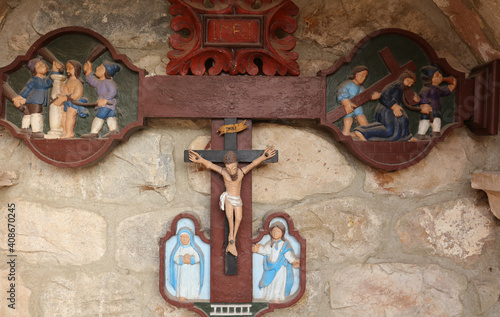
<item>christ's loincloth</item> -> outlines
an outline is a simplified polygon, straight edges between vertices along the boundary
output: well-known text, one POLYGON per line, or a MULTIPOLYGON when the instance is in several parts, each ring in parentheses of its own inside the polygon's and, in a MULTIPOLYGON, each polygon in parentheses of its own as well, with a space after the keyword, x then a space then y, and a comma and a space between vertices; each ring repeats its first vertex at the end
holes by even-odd
POLYGON ((220 197, 220 208, 223 212, 225 209, 225 202, 226 198, 229 204, 230 203, 233 207, 237 207, 242 206, 242 201, 240 196, 234 196, 230 195, 226 192, 223 192, 220 197))

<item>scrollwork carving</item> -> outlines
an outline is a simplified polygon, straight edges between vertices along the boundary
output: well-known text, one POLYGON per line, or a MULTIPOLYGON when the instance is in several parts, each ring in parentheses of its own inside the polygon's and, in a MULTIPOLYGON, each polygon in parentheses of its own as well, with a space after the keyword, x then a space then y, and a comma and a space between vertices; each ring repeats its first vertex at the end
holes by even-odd
POLYGON ((170 12, 174 17, 171 23, 171 27, 176 33, 171 36, 170 43, 174 50, 168 53, 170 61, 167 66, 167 73, 171 75, 188 75, 190 70, 192 74, 199 76, 207 73, 213 76, 225 71, 231 75, 242 74, 258 75, 261 71, 255 61, 259 58, 262 62, 262 73, 267 76, 282 75, 291 75, 296 76, 301 73, 297 62, 298 54, 290 51, 295 47, 296 39, 292 34, 297 28, 297 23, 293 17, 298 14, 298 7, 290 0, 263 0, 259 3, 255 0, 212 0, 208 1, 196 0, 171 0, 170 12), (218 30, 220 43, 216 45, 206 40, 206 16, 215 14, 221 15, 218 20, 227 23, 214 28, 214 32, 218 30), (255 42, 249 43, 245 38, 240 36, 244 31, 258 33, 262 38, 263 47, 255 47, 255 42), (256 30, 254 24, 248 24, 249 30, 245 29, 246 25, 243 21, 253 18, 261 21, 260 30, 256 30), (234 24, 228 26, 228 21, 234 24))

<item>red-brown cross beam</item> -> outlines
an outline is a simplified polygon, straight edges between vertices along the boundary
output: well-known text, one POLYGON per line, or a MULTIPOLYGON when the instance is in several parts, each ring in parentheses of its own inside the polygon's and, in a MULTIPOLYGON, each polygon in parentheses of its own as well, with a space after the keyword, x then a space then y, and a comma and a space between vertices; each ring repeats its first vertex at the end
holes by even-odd
MULTIPOLYGON (((389 48, 385 47, 387 48, 382 49, 379 53, 390 72, 390 74, 378 81, 367 89, 361 93, 352 98, 351 101, 358 107, 367 102, 371 100, 371 97, 374 92, 381 92, 385 86, 398 79, 398 78, 405 70, 416 71, 416 67, 415 62, 411 61, 407 63, 402 66, 400 66, 395 58, 389 48)), ((343 117, 347 114, 343 106, 341 106, 336 108, 332 111, 327 114, 327 120, 330 122, 335 122, 343 117)))
MULTIPOLYGON (((225 213, 219 209, 219 196, 225 191, 222 176, 212 172, 211 179, 210 238, 211 252, 210 265, 211 295, 210 299, 212 303, 248 303, 252 302, 252 219, 252 176, 250 171, 243 179, 241 191, 241 196, 243 203, 243 213, 241 223, 237 235, 236 244, 238 251, 238 256, 236 257, 229 253, 225 252, 227 244, 228 226, 225 213)), ((251 150, 252 144, 252 120, 245 121, 249 128, 239 133, 226 133, 223 138, 216 133, 223 124, 227 125, 238 123, 236 118, 221 120, 212 120, 212 133, 211 144, 212 150, 197 151, 202 157, 214 163, 222 163, 223 156, 229 151, 235 151, 239 163, 249 163, 263 154, 264 150, 251 150)), ((264 162, 269 163, 278 161, 278 153, 264 162)), ((185 150, 184 161, 189 162, 189 153, 185 150)))

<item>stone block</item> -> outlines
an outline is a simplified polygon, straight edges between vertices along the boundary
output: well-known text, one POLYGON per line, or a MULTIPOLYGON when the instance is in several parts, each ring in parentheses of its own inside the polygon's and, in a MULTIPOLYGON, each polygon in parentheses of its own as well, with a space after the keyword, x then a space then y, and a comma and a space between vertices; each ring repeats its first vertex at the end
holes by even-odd
MULTIPOLYGON (((106 251, 106 236, 107 224, 103 217, 97 214, 80 209, 72 208, 56 208, 51 206, 23 201, 15 201, 16 221, 16 239, 15 250, 22 262, 33 264, 49 264, 53 266, 82 265, 91 263, 101 259, 106 251)), ((0 248, 4 250, 7 246, 7 225, 0 227, 0 248)))
POLYGON ((420 250, 440 256, 451 258, 461 265, 474 265, 482 254, 490 255, 495 242, 495 222, 487 206, 483 204, 477 204, 471 199, 460 199, 431 206, 416 209, 403 216, 396 225, 396 230, 403 245, 412 252, 420 250))
MULTIPOLYGON (((28 317, 32 316, 29 311, 29 307, 32 290, 25 286, 25 285, 19 271, 19 262, 17 262, 13 272, 9 266, 7 269, 0 270, 0 276, 4 277, 0 281, 0 288, 2 291, 2 297, 0 301, 0 316, 7 317, 28 317), (9 298, 12 298, 16 301, 13 303, 9 298), (10 296, 14 293, 14 297, 10 296)), ((4 256, 5 262, 14 258, 5 258, 4 256)))
POLYGON ((143 302, 144 299, 141 290, 141 281, 137 278, 112 272, 96 274, 91 274, 76 272, 68 276, 53 276, 43 287, 43 292, 41 293, 40 308, 43 316, 118 316, 131 317, 142 316, 143 302))
POLYGON ((170 229, 171 222, 174 217, 181 213, 189 211, 202 216, 201 222, 202 228, 208 228, 209 224, 208 212, 200 210, 193 211, 180 208, 174 208, 160 211, 152 212, 141 214, 127 218, 120 222, 116 230, 116 244, 115 259, 120 267, 132 270, 138 272, 143 272, 148 271, 153 272, 157 272, 159 268, 159 244, 160 240, 170 229))
POLYGON ((446 142, 438 144, 425 159, 415 165, 400 171, 390 172, 379 171, 374 169, 367 170, 364 188, 366 191, 377 194, 392 194, 402 197, 413 197, 423 195, 431 195, 445 190, 454 189, 453 187, 462 182, 467 171, 468 158, 465 148, 472 147, 472 141, 462 140, 455 135, 448 138, 446 142))
POLYGON ((385 263, 383 264, 358 264, 349 266, 337 271, 329 280, 332 286, 331 299, 331 305, 334 316, 390 316, 423 317, 445 316, 456 317, 462 316, 463 308, 461 300, 467 286, 466 277, 432 264, 425 267, 410 264, 394 263, 385 263))
POLYGON ((285 210, 294 220, 295 227, 307 241, 308 260, 329 258, 330 263, 338 263, 354 259, 362 260, 376 252, 379 246, 383 230, 383 221, 381 217, 368 201, 358 198, 346 197, 339 199, 334 199, 312 204, 307 204, 285 210))
POLYGON ((0 171, 0 188, 4 187, 8 187, 13 185, 17 183, 18 176, 18 172, 12 171, 0 171))

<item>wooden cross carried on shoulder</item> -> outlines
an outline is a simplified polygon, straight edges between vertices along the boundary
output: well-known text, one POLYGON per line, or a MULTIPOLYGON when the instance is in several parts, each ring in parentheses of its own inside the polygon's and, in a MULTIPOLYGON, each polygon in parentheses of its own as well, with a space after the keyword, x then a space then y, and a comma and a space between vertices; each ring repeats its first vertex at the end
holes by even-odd
MULTIPOLYGON (((241 185, 242 215, 241 223, 237 234, 237 238, 234 242, 238 252, 236 256, 226 251, 228 246, 229 226, 225 212, 220 210, 219 203, 219 198, 224 190, 225 185, 222 177, 213 173, 211 177, 211 209, 210 213, 211 245, 211 280, 218 283, 211 283, 211 302, 252 302, 252 289, 244 286, 252 284, 252 186, 251 171, 243 177, 241 185)), ((223 163, 223 157, 228 151, 233 151, 238 158, 238 163, 251 163, 263 156, 264 150, 251 150, 252 136, 252 121, 246 120, 248 128, 240 133, 227 133, 222 137, 216 133, 222 126, 237 124, 237 119, 212 120, 212 150, 195 151, 204 159, 212 163, 223 163)), ((267 163, 278 162, 278 154, 276 150, 277 154, 264 161, 267 163)), ((184 162, 191 162, 188 151, 184 151, 184 162)))

